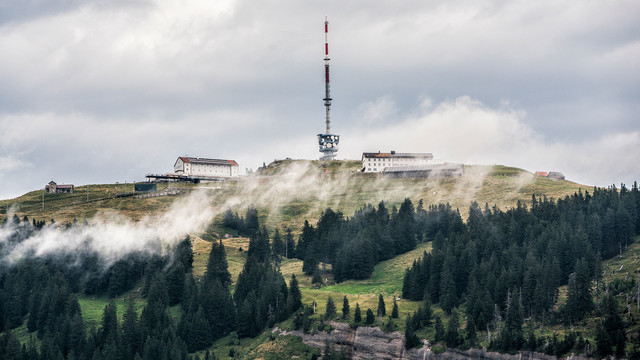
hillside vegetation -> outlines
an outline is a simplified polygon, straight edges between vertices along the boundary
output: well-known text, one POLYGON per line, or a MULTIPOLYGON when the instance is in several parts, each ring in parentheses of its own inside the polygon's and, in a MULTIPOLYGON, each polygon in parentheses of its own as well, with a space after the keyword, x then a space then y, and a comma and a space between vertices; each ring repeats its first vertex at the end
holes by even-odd
MULTIPOLYGON (((375 316, 365 323, 454 346, 483 346, 509 351, 525 347, 525 343, 505 346, 490 336, 505 333, 499 325, 514 326, 508 309, 517 303, 515 294, 524 291, 522 270, 553 250, 593 260, 585 273, 600 282, 589 285, 598 311, 576 318, 565 310, 572 299, 571 273, 577 262, 560 258, 562 274, 546 290, 554 300, 536 313, 520 311, 529 333, 518 327, 519 337, 532 335, 531 348, 557 355, 588 343, 595 347, 598 338, 593 329, 613 316, 601 308, 627 304, 626 332, 638 331, 639 311, 632 309, 637 280, 639 245, 616 236, 616 247, 582 247, 581 238, 572 234, 565 245, 560 235, 574 231, 563 225, 553 225, 556 220, 571 213, 570 226, 581 223, 579 212, 565 212, 567 208, 591 206, 582 194, 593 189, 575 183, 538 177, 524 170, 502 166, 466 166, 463 177, 447 179, 385 179, 379 174, 362 174, 359 161, 329 162, 287 160, 270 163, 260 175, 205 184, 169 184, 179 195, 144 198, 114 196, 125 193, 124 184, 78 186, 74 195, 46 194, 40 189, 0 204, 0 222, 10 216, 19 230, 18 219, 27 218, 37 227, 10 238, 3 250, 15 258, 22 237, 28 239, 52 219, 74 237, 76 228, 95 234, 101 228, 96 223, 112 221, 125 224, 116 231, 133 231, 155 247, 154 252, 140 251, 117 261, 101 273, 93 268, 91 275, 102 284, 89 291, 74 269, 62 275, 76 282, 62 288, 68 303, 78 302, 76 313, 68 312, 66 322, 78 321, 72 316, 81 312, 89 339, 97 339, 104 355, 116 339, 88 328, 102 326, 108 313, 123 322, 135 312, 148 331, 162 341, 151 345, 161 349, 163 341, 186 358, 186 348, 204 358, 206 348, 218 358, 272 358, 299 356, 307 359, 318 353, 294 337, 270 335, 261 330, 275 325, 284 330, 301 329, 311 332, 330 329, 327 320, 340 319, 344 298, 350 303, 350 314, 344 320, 355 326, 364 325, 367 309, 379 315, 380 302, 386 302, 386 316, 375 316), (343 246, 357 255, 363 243, 387 240, 379 244, 367 278, 351 275, 345 266, 353 257, 338 259, 326 254, 343 246), (470 314, 467 297, 480 295, 466 291, 467 281, 484 283, 481 272, 496 289, 502 281, 502 293, 477 314, 470 314), (275 249, 274 229, 284 236, 288 228, 295 240, 288 257, 275 249), (225 269, 212 276, 211 255, 220 258, 218 243, 224 245, 225 269), (193 339, 201 321, 218 324, 208 339, 193 339), (430 293, 430 287, 446 288, 451 281, 455 297, 443 307, 445 294, 430 293), (308 229, 317 232, 308 250, 301 253, 299 241, 308 229), (161 245, 149 239, 165 230, 180 238, 161 245), (292 307, 288 287, 300 289, 301 308, 292 307), (424 278, 418 274, 432 258, 442 264, 424 278), (228 223, 229 216, 248 222, 254 216, 250 231, 228 223), (380 210, 383 200, 387 220, 378 223, 367 216, 380 210), (409 214, 412 241, 405 240, 403 214, 409 214), (541 239, 560 239, 546 251, 547 244, 535 236, 551 223, 541 239), (234 311, 219 310, 203 299, 217 299, 234 311), (236 311, 238 318, 223 324, 214 319, 236 311), (444 324, 456 330, 457 340, 444 337, 444 324), (356 229, 372 228, 372 224, 381 228, 380 237, 356 229), (468 251, 466 235, 475 242, 478 254, 468 251), (493 305, 507 319, 491 320, 493 305), (438 273, 445 262, 452 274, 446 279, 438 273), (621 255, 600 263, 600 256, 611 258, 620 244, 621 255), (170 334, 159 332, 164 323, 172 322, 170 334), (407 290, 406 277, 411 274, 415 290, 407 290), (468 278, 474 258, 480 267, 468 278), (354 318, 356 304, 362 312, 362 321, 354 318), (475 225, 464 225, 471 210, 475 225), (198 225, 201 216, 207 217, 208 228, 198 225), (552 200, 567 198, 557 210, 552 200), (540 242, 536 249, 526 248, 533 239, 540 242), (330 316, 329 301, 335 302, 336 313, 330 316), (156 289, 167 285, 169 298, 156 289), (180 236, 181 223, 190 237, 180 236), (397 314, 391 319, 392 306, 397 305, 397 314), (391 249, 383 248, 391 238, 391 249), (447 202, 452 207, 436 207, 447 202), (264 320, 254 325, 251 319, 264 320), (222 274, 228 270, 228 282, 222 274)), ((24 306, 10 309, 6 326, 20 342, 27 343, 36 328, 38 337, 57 327, 52 320, 32 315, 33 297, 18 292, 14 282, 3 280, 7 288, 0 298, 28 297, 24 306)), ((48 261, 28 260, 51 273, 51 280, 39 279, 38 294, 58 296, 54 283, 61 281, 54 272, 66 258, 53 256, 48 261)), ((615 189, 602 192, 614 214, 598 208, 604 222, 617 223, 615 189)), ((31 279, 27 263, 23 262, 14 279, 31 279)), ((541 262, 524 282, 542 278, 545 273, 541 262)), ((90 258, 79 255, 81 267, 92 266, 90 258)), ((46 338, 34 340, 38 346, 49 346, 46 338)), ((596 232, 599 224, 589 228, 589 235, 596 232)), ((153 357, 144 345, 145 359, 153 357)), ((638 352, 632 345, 627 345, 627 351, 638 352)), ((626 346, 611 345, 618 352, 626 346)), ((42 231, 50 235, 52 226, 42 231)))
POLYGON ((183 195, 138 199, 134 197, 115 197, 132 191, 133 184, 78 185, 73 194, 45 194, 45 190, 36 190, 16 198, 0 201, 0 221, 7 217, 7 213, 49 222, 52 218, 59 224, 88 221, 100 212, 113 211, 136 220, 164 211, 175 201, 190 192, 198 188, 207 193, 216 212, 220 214, 228 208, 242 212, 250 205, 260 209, 261 220, 269 227, 284 226, 299 229, 304 219, 317 219, 322 211, 329 206, 349 215, 367 203, 374 204, 383 201, 390 205, 398 205, 407 197, 416 204, 421 200, 427 205, 448 202, 466 218, 467 209, 472 201, 504 209, 515 206, 518 201, 530 202, 533 194, 557 199, 589 187, 572 182, 539 177, 520 169, 498 165, 494 166, 473 165, 465 166, 465 173, 461 178, 441 179, 400 179, 386 180, 379 174, 365 174, 359 172, 361 163, 357 161, 337 161, 329 163, 303 160, 284 160, 273 162, 259 175, 196 185, 185 183, 162 183, 158 185, 159 192, 167 188, 181 190, 183 195))

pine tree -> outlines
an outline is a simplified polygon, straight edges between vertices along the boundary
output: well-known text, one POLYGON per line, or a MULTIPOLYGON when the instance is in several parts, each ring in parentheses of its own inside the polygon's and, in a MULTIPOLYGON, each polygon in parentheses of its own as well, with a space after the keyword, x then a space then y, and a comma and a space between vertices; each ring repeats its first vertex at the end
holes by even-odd
POLYGON ((247 297, 238 309, 238 335, 241 337, 246 337, 253 336, 254 332, 255 315, 253 307, 250 302, 250 298, 251 299, 255 300, 255 296, 251 297, 252 293, 250 293, 249 297, 247 297))
POLYGON ((299 309, 302 306, 301 295, 297 279, 293 273, 289 285, 289 292, 287 302, 288 309, 289 313, 292 313, 299 309))
POLYGON ((473 321, 471 321, 467 320, 466 327, 466 343, 468 347, 472 347, 476 345, 477 343, 477 331, 473 321))
POLYGON ((398 306, 395 297, 394 298, 394 302, 391 315, 391 318, 395 318, 394 319, 398 318, 399 314, 398 313, 398 306))
POLYGON ((349 314, 350 309, 349 302, 346 295, 345 295, 343 299, 342 315, 342 319, 347 319, 349 314))
POLYGON ((420 344, 420 340, 417 336, 415 332, 416 330, 414 327, 414 320, 413 320, 411 315, 408 315, 407 317, 405 329, 405 348, 408 349, 414 348, 420 344))
POLYGON ((244 226, 245 234, 252 238, 258 231, 260 227, 258 215, 258 211, 252 206, 247 209, 245 218, 245 222, 244 226))
POLYGON ((328 296, 328 298, 325 311, 325 317, 328 319, 332 319, 336 314, 336 307, 333 300, 331 296, 328 296))
POLYGON ((138 316, 134 306, 133 298, 129 297, 127 308, 123 316, 122 329, 122 339, 124 351, 128 359, 132 358, 135 353, 141 349, 141 344, 140 333, 138 323, 138 316))
POLYGON ((574 273, 571 274, 569 278, 568 291, 566 304, 564 308, 565 317, 571 322, 582 320, 589 312, 593 307, 593 303, 591 291, 591 284, 590 271, 585 259, 581 257, 576 263, 574 273))
POLYGON ((373 324, 375 321, 375 316, 371 309, 367 309, 366 314, 366 316, 365 323, 369 325, 373 324))
POLYGON ((231 275, 228 270, 228 265, 226 257, 225 247, 220 239, 220 243, 212 242, 212 245, 208 260, 207 267, 204 278, 205 284, 211 284, 216 278, 225 286, 231 285, 231 275))
POLYGON ((174 252, 175 261, 182 264, 186 273, 190 273, 193 268, 193 253, 191 241, 190 237, 186 235, 186 238, 178 243, 174 252))
POLYGON ((189 329, 187 340, 188 350, 192 352, 208 348, 212 344, 213 340, 212 333, 208 322, 205 316, 203 308, 199 307, 197 311, 191 320, 191 324, 187 325, 189 329))
POLYGON ((69 352, 75 354, 79 356, 84 353, 86 341, 85 338, 86 332, 82 317, 80 314, 75 314, 71 319, 69 329, 68 340, 68 344, 69 352))
POLYGON ((524 339, 522 327, 523 317, 519 292, 510 295, 508 305, 506 311, 506 315, 504 327, 501 330, 501 335, 500 340, 502 349, 506 351, 520 349, 524 343, 524 339))
POLYGON ((295 251, 295 241, 290 228, 287 228, 284 239, 285 247, 285 257, 290 259, 294 257, 295 251))
POLYGON ((440 304, 445 313, 450 314, 452 310, 456 305, 457 301, 455 284, 453 278, 451 270, 448 265, 449 265, 447 260, 443 265, 441 274, 440 297, 440 304))
POLYGON ((386 309, 384 300, 382 294, 379 294, 378 305, 377 312, 377 316, 380 318, 386 315, 386 309))
POLYGON ((101 338, 104 343, 110 338, 117 338, 118 334, 118 328, 117 311, 115 303, 113 301, 106 305, 103 311, 102 323, 101 334, 101 338))
POLYGON ((454 309, 451 313, 450 319, 447 325, 446 331, 444 340, 447 345, 447 347, 454 348, 461 344, 461 338, 459 332, 459 323, 457 310, 454 309))
POLYGON ((356 308, 354 312, 354 322, 356 323, 360 323, 362 320, 361 311, 358 303, 356 303, 356 308))
POLYGON ((182 299, 183 292, 185 285, 185 270, 184 266, 181 262, 177 262, 168 271, 166 278, 167 282, 167 290, 168 296, 169 306, 177 305, 182 299))
POLYGON ((317 252, 313 244, 307 248, 306 256, 304 256, 303 265, 302 269, 306 275, 311 275, 318 271, 319 261, 317 257, 317 252))
POLYGON ((434 342, 436 342, 444 340, 445 336, 445 329, 440 316, 435 315, 435 331, 434 342))
POLYGON ((272 246, 274 257, 277 256, 285 256, 285 244, 282 238, 278 229, 276 227, 275 232, 272 241, 272 246))
POLYGON ((307 255, 307 251, 310 246, 314 241, 315 237, 315 228, 309 224, 308 220, 305 220, 304 225, 295 250, 295 257, 303 261, 307 255))

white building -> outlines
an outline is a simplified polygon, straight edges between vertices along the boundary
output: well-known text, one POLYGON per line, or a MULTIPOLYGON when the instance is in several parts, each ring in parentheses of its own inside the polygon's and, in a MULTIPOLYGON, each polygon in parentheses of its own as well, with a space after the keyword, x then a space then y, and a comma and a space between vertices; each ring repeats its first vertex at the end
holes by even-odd
POLYGON ((212 159, 188 157, 178 157, 174 165, 174 173, 185 176, 204 177, 218 178, 225 177, 237 177, 239 174, 239 165, 233 160, 212 159))
POLYGON ((409 166, 424 165, 433 160, 433 155, 430 153, 397 153, 394 151, 387 153, 383 153, 379 152, 375 153, 363 153, 362 158, 362 172, 369 173, 382 173, 385 168, 404 166, 409 166))

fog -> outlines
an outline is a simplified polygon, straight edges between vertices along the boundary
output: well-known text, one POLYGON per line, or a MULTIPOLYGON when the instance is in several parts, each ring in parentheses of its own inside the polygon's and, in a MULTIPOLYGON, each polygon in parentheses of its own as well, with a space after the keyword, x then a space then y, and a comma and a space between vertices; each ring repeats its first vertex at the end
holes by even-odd
POLYGON ((5 255, 3 261, 12 263, 26 256, 46 256, 56 254, 73 254, 83 252, 96 252, 105 260, 107 265, 127 254, 134 252, 157 252, 185 238, 187 234, 202 233, 210 223, 215 213, 209 196, 203 191, 195 191, 190 194, 179 198, 165 211, 145 217, 138 221, 134 221, 114 211, 102 212, 88 221, 88 226, 76 225, 64 230, 52 225, 45 226, 42 230, 33 232, 30 236, 17 243, 11 241, 11 236, 24 231, 31 225, 22 223, 16 225, 9 221, 5 227, 0 228, 0 244, 5 255))

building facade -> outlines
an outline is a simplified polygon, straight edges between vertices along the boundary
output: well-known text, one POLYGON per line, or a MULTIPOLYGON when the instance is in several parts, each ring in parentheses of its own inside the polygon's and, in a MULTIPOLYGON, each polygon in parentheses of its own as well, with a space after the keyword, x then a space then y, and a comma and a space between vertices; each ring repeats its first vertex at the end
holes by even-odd
POLYGON ((210 159, 195 157, 178 157, 174 165, 174 173, 185 176, 218 178, 237 177, 239 174, 239 166, 235 160, 210 159))
POLYGON ((416 166, 429 164, 429 162, 433 160, 433 155, 430 153, 397 153, 394 151, 387 153, 378 152, 376 153, 363 153, 362 158, 362 172, 369 173, 382 173, 387 168, 403 166, 416 166))
POLYGON ((68 193, 73 193, 74 187, 75 186, 71 184, 59 185, 54 181, 50 181, 45 187, 46 194, 47 193, 51 194, 68 193))

